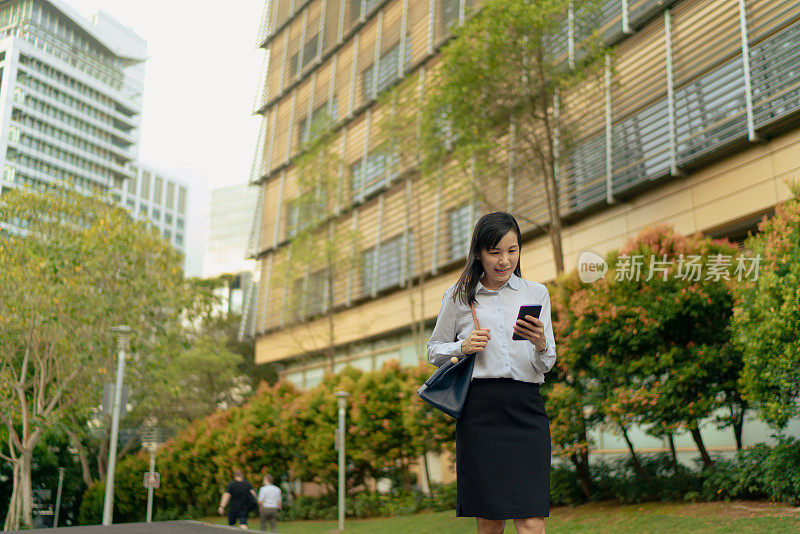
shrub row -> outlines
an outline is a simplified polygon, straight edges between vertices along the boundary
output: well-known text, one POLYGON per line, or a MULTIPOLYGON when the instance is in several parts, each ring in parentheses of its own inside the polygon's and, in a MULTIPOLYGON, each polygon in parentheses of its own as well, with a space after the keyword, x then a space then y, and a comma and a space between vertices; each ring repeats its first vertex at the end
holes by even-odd
MULTIPOLYGON (((792 437, 782 437, 774 447, 762 443, 740 451, 733 458, 716 456, 713 469, 703 468, 698 458, 695 469, 679 464, 676 469, 670 454, 639 455, 644 476, 637 474, 630 457, 594 461, 591 465, 592 482, 595 486, 591 500, 614 499, 627 503, 680 501, 684 500, 701 501, 744 499, 765 499, 800 506, 800 441, 792 437)), ((574 470, 564 463, 553 468, 551 472, 551 504, 556 505, 572 505, 584 503, 586 499, 574 470)))

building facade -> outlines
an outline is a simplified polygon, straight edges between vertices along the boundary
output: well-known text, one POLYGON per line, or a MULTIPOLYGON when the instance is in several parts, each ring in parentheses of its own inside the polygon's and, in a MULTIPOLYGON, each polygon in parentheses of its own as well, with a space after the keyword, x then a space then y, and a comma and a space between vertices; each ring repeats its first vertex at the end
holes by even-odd
MULTIPOLYGON (((257 363, 279 362, 285 377, 304 388, 316 385, 331 365, 319 356, 330 343, 336 347, 335 371, 349 364, 369 371, 391 358, 412 365, 424 359, 424 340, 412 333, 421 321, 429 331, 438 312, 444 290, 457 279, 474 221, 484 212, 500 209, 517 214, 524 236, 521 261, 525 278, 545 282, 556 276, 549 238, 538 228, 548 221, 542 186, 515 174, 513 138, 498 140, 510 160, 502 175, 486 181, 481 199, 462 186, 477 178, 444 164, 438 183, 418 179, 414 168, 379 149, 380 130, 385 113, 378 96, 404 78, 424 89, 452 26, 462 24, 476 6, 469 0, 275 0, 267 2, 257 41, 268 53, 255 107, 263 119, 253 180, 262 187, 259 223, 249 250, 259 261, 255 332, 257 363), (335 239, 349 261, 331 265, 298 264, 293 241, 303 220, 296 206, 305 191, 303 155, 314 119, 324 112, 335 127, 331 147, 339 160, 333 213, 316 245, 335 239), (309 312, 295 306, 316 299, 322 303, 309 312)), ((588 85, 578 95, 564 95, 564 112, 580 117, 576 143, 558 167, 559 207, 565 222, 562 237, 567 271, 577 268, 579 255, 587 249, 601 254, 619 247, 649 224, 665 221, 684 234, 697 233, 739 239, 790 194, 787 181, 800 177, 800 2, 768 0, 601 1, 602 37, 613 49, 603 83, 588 85)), ((564 55, 574 53, 578 31, 565 21, 563 38, 554 43, 564 55)), ((732 450, 732 436, 710 430, 706 440, 711 450, 732 450)), ((626 451, 624 443, 613 435, 595 437, 601 451, 626 451)), ((633 438, 638 448, 663 449, 666 443, 639 432, 633 438)), ((755 422, 745 430, 745 441, 767 437, 755 422)), ((678 450, 695 451, 690 437, 678 437, 678 450)))
POLYGON ((205 245, 203 261, 203 276, 207 278, 229 273, 252 272, 254 265, 254 260, 246 258, 249 239, 257 207, 259 189, 250 185, 245 184, 212 190, 209 195, 209 227, 205 245))
POLYGON ((0 190, 19 185, 41 189, 52 183, 68 183, 81 190, 120 188, 136 172, 131 165, 138 155, 146 41, 102 12, 88 21, 59 0, 9 0, 0 3, 0 154, 3 158, 0 190))
POLYGON ((225 286, 218 291, 221 307, 220 312, 240 314, 243 318, 240 330, 240 338, 253 330, 255 295, 253 280, 255 261, 247 256, 249 237, 252 232, 259 202, 260 189, 248 184, 234 186, 212 190, 209 195, 209 211, 208 230, 203 259, 203 277, 210 278, 226 275, 230 276, 225 286))
POLYGON ((112 196, 136 218, 150 222, 167 241, 186 256, 188 219, 189 185, 185 182, 166 176, 155 168, 135 164, 129 178, 119 187, 115 186, 112 190, 112 196))

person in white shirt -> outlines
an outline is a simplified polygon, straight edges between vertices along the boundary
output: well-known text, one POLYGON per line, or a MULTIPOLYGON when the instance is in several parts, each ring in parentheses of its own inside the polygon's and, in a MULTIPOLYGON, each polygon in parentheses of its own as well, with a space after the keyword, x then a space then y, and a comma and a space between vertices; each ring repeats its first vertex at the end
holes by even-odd
POLYGON ((457 517, 476 517, 478 534, 503 533, 507 519, 513 519, 518 533, 544 533, 544 517, 549 516, 550 459, 551 449, 549 422, 538 388, 556 361, 555 342, 550 315, 551 309, 548 290, 544 285, 521 278, 519 226, 512 215, 501 211, 482 216, 475 226, 465 267, 457 283, 446 289, 436 324, 427 346, 428 360, 438 367, 452 358, 475 353, 475 364, 466 402, 456 428, 457 517), (539 318, 529 315, 517 320, 521 305, 541 305, 539 318), (470 305, 474 307, 479 326, 475 327, 470 305), (522 336, 521 340, 512 339, 513 333, 522 336))
POLYGON ((282 499, 281 490, 273 484, 273 476, 267 473, 263 478, 263 486, 260 488, 257 500, 258 502, 260 518, 260 527, 262 531, 265 530, 266 523, 269 522, 270 526, 270 532, 277 532, 277 521, 279 513, 282 508, 282 499))

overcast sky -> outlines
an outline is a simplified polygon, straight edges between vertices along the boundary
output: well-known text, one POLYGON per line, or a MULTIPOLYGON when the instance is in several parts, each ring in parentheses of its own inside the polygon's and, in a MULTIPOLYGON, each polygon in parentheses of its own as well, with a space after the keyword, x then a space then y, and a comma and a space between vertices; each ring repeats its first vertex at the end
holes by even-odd
POLYGON ((147 41, 149 59, 146 64, 140 152, 140 161, 190 184, 190 227, 188 235, 187 272, 194 275, 201 274, 202 249, 207 225, 208 190, 248 182, 259 121, 251 114, 264 51, 254 48, 264 0, 233 0, 223 3, 211 3, 183 0, 62 0, 87 17, 102 10, 133 30, 147 41))

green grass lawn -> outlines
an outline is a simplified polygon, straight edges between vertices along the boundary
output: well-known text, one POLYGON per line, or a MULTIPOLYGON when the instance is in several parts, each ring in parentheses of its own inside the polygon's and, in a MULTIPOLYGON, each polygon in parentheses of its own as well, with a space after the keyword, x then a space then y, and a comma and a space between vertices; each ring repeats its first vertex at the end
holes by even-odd
MULTIPOLYGON (((611 501, 572 507, 553 507, 545 525, 548 533, 611 533, 615 534, 676 532, 681 533, 735 533, 782 534, 800 531, 800 508, 765 502, 744 501, 704 503, 647 503, 639 505, 622 505, 611 501)), ((454 510, 372 520, 346 520, 346 532, 356 534, 461 534, 475 531, 474 519, 456 519, 454 510)), ((282 534, 328 534, 337 529, 337 521, 303 521, 279 524, 278 530, 282 534)), ((258 529, 258 519, 250 518, 250 529, 258 529)), ((206 518, 209 522, 225 523, 222 517, 206 518)), ((510 520, 506 527, 506 533, 516 532, 510 520)))

